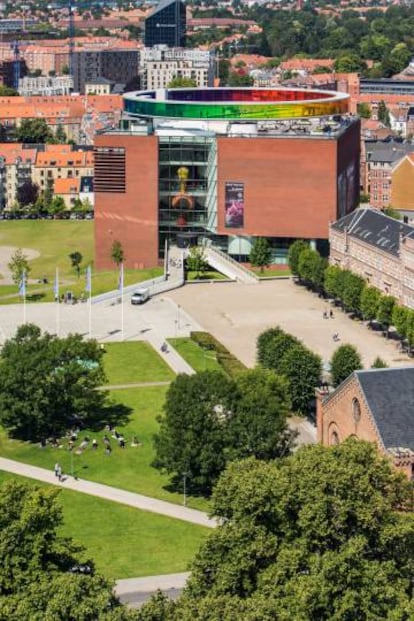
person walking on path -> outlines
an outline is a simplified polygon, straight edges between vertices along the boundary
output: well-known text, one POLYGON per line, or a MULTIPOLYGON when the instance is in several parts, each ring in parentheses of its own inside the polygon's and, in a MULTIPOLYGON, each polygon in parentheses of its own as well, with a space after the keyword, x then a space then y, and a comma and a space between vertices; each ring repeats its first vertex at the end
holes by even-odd
POLYGON ((58 473, 60 468, 60 464, 57 462, 56 461, 54 468, 54 473, 56 477, 58 477, 58 473))
POLYGON ((61 464, 57 464, 57 468, 56 475, 60 483, 62 480, 62 469, 60 465, 61 464))

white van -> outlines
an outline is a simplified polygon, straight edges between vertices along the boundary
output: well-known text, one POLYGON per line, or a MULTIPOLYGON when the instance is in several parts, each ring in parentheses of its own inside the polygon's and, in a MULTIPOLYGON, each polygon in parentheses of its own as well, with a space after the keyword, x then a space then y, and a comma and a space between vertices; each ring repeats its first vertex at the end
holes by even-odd
POLYGON ((144 289, 139 289, 132 294, 131 299, 131 304, 135 305, 139 305, 144 303, 149 300, 150 296, 150 292, 149 289, 146 289, 142 288, 144 289))

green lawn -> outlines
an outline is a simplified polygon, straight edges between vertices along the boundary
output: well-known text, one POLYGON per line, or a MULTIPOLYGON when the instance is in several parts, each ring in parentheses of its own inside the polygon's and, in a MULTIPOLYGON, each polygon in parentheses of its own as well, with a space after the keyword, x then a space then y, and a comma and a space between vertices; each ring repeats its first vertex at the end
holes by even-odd
POLYGON ((136 342, 112 343, 105 345, 106 352, 104 359, 105 370, 108 378, 108 383, 112 385, 143 382, 162 381, 171 381, 176 376, 173 372, 148 342, 138 341, 136 342))
MULTIPOLYGON (((185 571, 199 546, 208 534, 209 530, 192 524, 139 510, 91 496, 66 490, 62 490, 58 497, 63 509, 64 524, 60 531, 62 535, 71 537, 86 548, 87 554, 96 564, 97 570, 111 580, 143 576, 173 573, 185 571)), ((0 484, 7 480, 16 479, 26 482, 31 485, 45 486, 45 484, 0 471, 0 484)))
POLYGON ((182 338, 172 338, 167 340, 196 372, 201 372, 205 370, 224 371, 217 361, 214 351, 204 350, 190 338, 184 337, 182 338))
MULTIPOLYGON (((95 437, 99 443, 99 448, 95 451, 88 447, 82 455, 73 454, 73 463, 74 471, 79 477, 121 488, 178 504, 183 502, 182 494, 169 491, 164 487, 168 486, 169 477, 151 466, 154 456, 152 439, 158 428, 156 417, 161 413, 167 387, 159 386, 120 390, 113 393, 114 400, 124 404, 133 410, 129 421, 117 427, 118 432, 124 434, 127 444, 126 449, 120 449, 114 440, 111 440, 113 450, 111 456, 105 456, 102 441, 104 430, 98 433, 87 430, 80 434, 80 439, 87 435, 91 440, 95 437), (130 441, 134 436, 141 443, 137 448, 130 447, 130 441)), ((61 449, 49 447, 42 449, 37 445, 8 439, 3 430, 0 434, 0 456, 51 469, 58 458, 65 473, 70 473, 72 468, 71 454, 65 447, 61 449)), ((192 507, 208 511, 208 502, 201 498, 190 498, 188 504, 192 507)))
MULTIPOLYGON (((40 256, 30 261, 31 270, 29 276, 30 281, 46 278, 50 281, 47 285, 31 283, 28 288, 28 301, 33 294, 33 301, 49 302, 54 300, 53 287, 56 268, 59 268, 60 292, 71 291, 78 298, 85 290, 85 270, 89 263, 93 265, 94 253, 93 221, 64 221, 25 220, 23 221, 0 221, 0 245, 34 249, 40 252, 40 256), (72 267, 69 254, 78 250, 83 256, 80 279, 72 267)), ((96 295, 118 288, 118 270, 114 270, 95 273, 92 269, 92 295, 96 295)), ((124 279, 125 286, 155 278, 163 273, 161 266, 150 269, 140 270, 125 270, 124 279)), ((18 301, 18 287, 11 285, 0 285, 0 304, 14 303, 18 301)))

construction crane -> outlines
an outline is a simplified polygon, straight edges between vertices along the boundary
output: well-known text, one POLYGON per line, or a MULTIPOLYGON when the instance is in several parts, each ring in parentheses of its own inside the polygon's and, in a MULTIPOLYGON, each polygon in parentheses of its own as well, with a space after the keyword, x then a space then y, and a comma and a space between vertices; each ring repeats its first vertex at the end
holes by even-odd
POLYGON ((13 52, 13 87, 17 90, 19 85, 20 73, 21 66, 20 59, 20 50, 18 41, 14 41, 11 45, 11 48, 13 52))
POLYGON ((69 2, 68 7, 69 11, 68 22, 68 28, 69 50, 69 75, 73 77, 73 72, 74 70, 73 65, 74 43, 75 28, 74 25, 74 0, 68 0, 69 2))

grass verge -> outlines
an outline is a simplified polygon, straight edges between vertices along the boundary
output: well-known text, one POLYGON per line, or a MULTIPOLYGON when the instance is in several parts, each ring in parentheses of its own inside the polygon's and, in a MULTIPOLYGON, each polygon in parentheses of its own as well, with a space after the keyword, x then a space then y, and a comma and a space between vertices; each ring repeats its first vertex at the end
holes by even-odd
POLYGON ((219 371, 224 371, 218 362, 216 354, 213 350, 207 350, 202 348, 190 338, 184 337, 182 338, 172 338, 167 340, 169 342, 192 368, 197 372, 201 372, 206 370, 219 371))
POLYGON ((104 359, 105 370, 108 378, 108 383, 113 385, 120 384, 162 381, 171 381, 176 376, 164 361, 152 347, 149 343, 142 341, 135 342, 113 343, 109 343, 105 346, 106 352, 104 359))
MULTIPOLYGON (((63 509, 64 523, 60 530, 60 534, 71 537, 87 549, 88 555, 95 562, 97 570, 111 580, 162 574, 175 573, 185 571, 199 546, 208 534, 209 529, 181 521, 136 509, 91 496, 62 489, 58 499, 63 509)), ((10 480, 18 480, 40 487, 46 487, 46 484, 0 471, 0 483, 10 480)))

